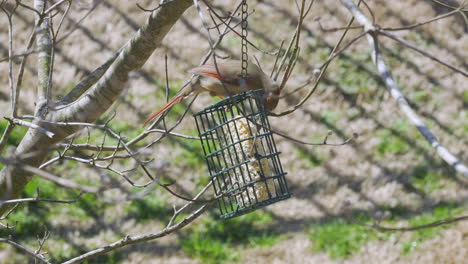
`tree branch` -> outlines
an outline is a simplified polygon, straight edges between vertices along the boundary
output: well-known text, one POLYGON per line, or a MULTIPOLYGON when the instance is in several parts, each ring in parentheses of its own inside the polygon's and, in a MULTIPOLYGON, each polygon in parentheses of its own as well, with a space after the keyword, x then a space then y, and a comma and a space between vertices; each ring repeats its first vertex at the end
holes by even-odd
POLYGON ((35 259, 40 261, 41 263, 45 263, 50 264, 50 263, 42 254, 36 253, 35 252, 16 242, 10 239, 4 238, 0 238, 0 243, 5 243, 9 244, 13 246, 19 250, 24 252, 29 256, 35 259))
MULTIPOLYGON (((160 44, 163 39, 187 8, 191 6, 192 0, 173 0, 164 4, 161 8, 151 14, 144 25, 137 31, 133 37, 121 50, 117 58, 99 81, 74 103, 60 109, 50 109, 42 119, 53 123, 40 122, 41 126, 47 130, 52 132, 56 135, 51 139, 34 129, 29 129, 16 151, 16 155, 28 153, 38 153, 20 161, 31 168, 39 166, 47 155, 51 146, 79 130, 80 126, 57 126, 52 122, 79 122, 92 123, 104 113, 118 98, 128 79, 128 74, 132 71, 139 70, 154 51, 160 44)), ((7 172, 4 168, 0 173, 0 193, 10 194, 4 199, 14 199, 20 194, 29 180, 31 174, 36 172, 31 169, 26 171, 18 167, 13 167, 10 175, 15 175, 11 190, 9 192, 7 181, 7 172)), ((0 206, 0 216, 7 210, 7 206, 0 206)), ((40 58, 45 54, 40 52, 40 58)), ((35 0, 42 3, 45 1, 35 0)))
MULTIPOLYGON (((36 24, 38 27, 36 32, 37 36, 36 43, 38 51, 38 62, 37 66, 38 78, 37 88, 38 94, 35 113, 41 116, 45 114, 40 112, 50 99, 50 80, 52 49, 52 45, 49 28, 50 22, 50 18, 46 16, 41 15, 37 15, 36 20, 36 24)), ((41 13, 45 10, 46 6, 46 0, 34 0, 34 8, 41 13)))
POLYGON ((117 53, 106 61, 105 63, 100 66, 79 83, 65 96, 61 99, 59 103, 65 105, 71 103, 77 99, 83 94, 102 77, 107 70, 117 57, 119 53, 117 53))
POLYGON ((69 260, 62 263, 63 264, 67 264, 80 263, 91 258, 98 256, 122 247, 129 245, 143 242, 163 237, 183 228, 184 227, 189 224, 211 207, 212 202, 202 206, 182 221, 176 224, 168 226, 168 227, 158 232, 141 235, 133 236, 127 236, 109 245, 101 247, 69 260))
POLYGON ((432 146, 440 157, 451 166, 466 177, 468 177, 468 168, 456 157, 447 150, 432 133, 427 126, 425 126, 418 115, 412 109, 399 89, 396 83, 393 79, 390 71, 385 63, 384 59, 380 52, 377 35, 379 31, 363 13, 359 9, 351 0, 340 0, 352 14, 355 19, 362 25, 364 26, 364 30, 368 31, 367 38, 369 45, 372 50, 372 57, 379 73, 382 79, 386 85, 391 95, 396 101, 401 111, 405 114, 407 118, 419 131, 432 146))

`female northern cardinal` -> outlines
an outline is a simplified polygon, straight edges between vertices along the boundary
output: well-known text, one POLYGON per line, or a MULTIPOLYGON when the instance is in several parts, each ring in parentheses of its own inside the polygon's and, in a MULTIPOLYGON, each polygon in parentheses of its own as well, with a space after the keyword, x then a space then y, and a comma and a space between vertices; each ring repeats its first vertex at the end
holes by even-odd
POLYGON ((149 116, 144 123, 145 125, 155 119, 162 113, 179 102, 187 96, 191 94, 197 94, 203 92, 209 92, 211 96, 225 97, 241 93, 250 90, 264 89, 264 105, 267 110, 272 110, 277 106, 280 93, 280 88, 277 83, 268 76, 256 65, 252 63, 248 63, 247 74, 244 86, 243 84, 241 61, 234 60, 224 62, 215 64, 206 64, 192 69, 188 72, 201 76, 195 84, 188 85, 175 96, 163 107, 149 116))

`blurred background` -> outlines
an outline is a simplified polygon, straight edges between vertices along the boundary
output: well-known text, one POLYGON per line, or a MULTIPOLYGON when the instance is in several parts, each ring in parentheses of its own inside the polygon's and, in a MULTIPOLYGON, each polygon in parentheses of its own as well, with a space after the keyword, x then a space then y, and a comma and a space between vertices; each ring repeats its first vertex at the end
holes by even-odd
MULTIPOLYGON (((437 156, 432 148, 401 113, 380 79, 372 62, 367 41, 363 38, 332 62, 316 92, 301 108, 287 116, 270 118, 272 127, 294 138, 309 142, 322 142, 328 131, 334 132, 328 139, 328 143, 340 143, 358 133, 358 138, 343 146, 308 146, 275 136, 293 197, 244 216, 226 221, 221 220, 215 207, 191 225, 165 238, 123 248, 88 263, 464 263, 468 257, 468 221, 412 232, 379 232, 360 225, 356 221, 372 224, 374 219, 383 218, 382 225, 399 227, 419 225, 467 213, 467 184, 437 156)), ((172 206, 184 203, 159 188, 139 200, 109 203, 87 193, 76 203, 66 205, 42 203, 22 203, 9 218, 10 223, 18 222, 15 231, 0 230, 1 237, 10 236, 32 247, 37 247, 37 236, 49 230, 50 236, 43 248, 53 261, 62 261, 124 237, 162 230, 172 215, 172 206)), ((466 164, 468 160, 468 83, 466 78, 382 36, 383 52, 395 79, 412 106, 443 144, 466 164)), ((54 99, 58 99, 124 45, 149 15, 130 1, 103 0, 90 10, 91 1, 76 1, 64 21, 61 39, 56 48, 53 90, 54 99)), ((143 131, 142 123, 148 114, 165 103, 165 54, 167 59, 170 91, 172 96, 190 76, 188 70, 198 65, 209 49, 206 32, 195 8, 191 7, 177 23, 142 69, 131 75, 125 91, 113 107, 98 123, 117 112, 109 125, 129 139, 143 131)), ((339 1, 316 1, 305 21, 300 43, 301 53, 295 69, 285 89, 277 112, 295 104, 313 87, 309 86, 297 90, 327 58, 342 33, 320 29, 346 26, 351 16, 339 1)), ((186 196, 194 195, 209 179, 200 143, 196 140, 167 137, 162 141, 152 146, 146 155, 154 172, 176 182, 173 188, 186 196)), ((468 58, 468 27, 458 14, 411 30, 394 32, 445 61, 466 69, 468 58)), ((250 0, 249 40, 265 51, 276 51, 283 40, 289 41, 298 22, 298 12, 294 1, 250 0)), ((446 13, 451 10, 430 0, 367 0, 378 25, 387 27, 407 25, 446 13)), ((63 161, 49 170, 81 183, 93 183, 102 172, 71 161, 63 161)), ((19 114, 32 114, 34 107, 36 72, 36 55, 32 54, 26 67, 19 114)), ((23 197, 34 197, 38 187, 43 198, 73 199, 78 192, 60 188, 51 183, 35 177, 24 192, 23 197)), ((32 11, 20 7, 14 19, 14 47, 17 52, 24 50, 34 19, 32 11)), ((8 63, 3 60, 0 64, 0 113, 6 116, 9 108, 8 63)), ((229 33, 217 50, 223 57, 240 58, 240 38, 229 33)), ((29 260, 11 247, 0 243, 0 263, 25 263, 29 260)), ((0 58, 8 56, 7 19, 2 12, 0 19, 0 58)), ((276 58, 249 47, 249 55, 257 57, 265 71, 270 73, 276 58)), ((190 113, 174 132, 196 136, 195 123, 190 113)), ((218 100, 202 94, 191 107, 191 114, 218 100)), ((236 6, 237 1, 211 1, 216 10, 225 14, 236 6)), ((175 107, 166 119, 174 124, 187 106, 187 101, 175 107)), ((25 132, 25 128, 16 127, 9 145, 14 149, 25 132)), ((95 130, 91 134, 91 142, 101 142, 103 134, 95 130)), ((140 5, 150 8, 157 6, 157 1, 137 1, 140 5)), ((358 28, 348 33, 347 42, 362 31, 358 28)), ((76 143, 87 141, 84 130, 76 143)), ((444 0, 446 4, 457 5, 462 1, 444 0)), ((1 120, 0 131, 4 129, 7 121, 1 120)))

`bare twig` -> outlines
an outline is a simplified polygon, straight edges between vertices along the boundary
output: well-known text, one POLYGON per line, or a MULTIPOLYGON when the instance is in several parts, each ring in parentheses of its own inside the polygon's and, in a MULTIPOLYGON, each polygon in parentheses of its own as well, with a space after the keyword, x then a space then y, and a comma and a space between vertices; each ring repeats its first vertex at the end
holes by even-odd
POLYGON ((6 220, 9 216, 10 214, 14 212, 19 205, 20 204, 15 204, 4 216, 0 217, 0 220, 6 220))
POLYGON ((321 30, 321 31, 326 32, 334 32, 349 29, 362 29, 362 26, 352 26, 348 28, 349 27, 324 27, 320 20, 318 20, 319 26, 321 30))
MULTIPOLYGON (((238 32, 225 21, 222 16, 217 13, 205 0, 202 1, 206 4, 210 12, 210 14, 214 14, 220 21, 234 33, 238 36, 241 37, 241 33, 238 32)), ((266 51, 260 48, 249 40, 247 40, 247 43, 255 49, 265 54, 272 55, 276 55, 277 53, 278 52, 272 51, 266 51)), ((209 29, 208 25, 206 23, 206 28, 209 29)))
POLYGON ((47 137, 52 138, 53 138, 55 134, 52 132, 34 123, 32 123, 16 118, 10 119, 12 118, 4 117, 7 120, 11 123, 15 124, 16 125, 25 126, 30 128, 35 129, 46 135, 47 137))
POLYGON ((24 165, 16 164, 16 166, 23 170, 27 171, 36 175, 40 177, 55 183, 63 187, 72 189, 76 189, 89 193, 96 193, 100 190, 99 189, 94 187, 82 185, 70 180, 56 176, 48 172, 28 165, 24 165))
POLYGON ((294 138, 288 135, 284 132, 282 132, 277 129, 271 128, 271 132, 284 138, 290 141, 292 141, 303 145, 322 146, 342 146, 347 144, 353 140, 354 139, 358 137, 358 134, 354 133, 353 136, 350 137, 346 139, 342 142, 336 143, 328 143, 328 137, 330 136, 330 132, 329 131, 322 142, 308 142, 294 138))
POLYGON ((15 0, 16 4, 17 4, 23 7, 36 13, 37 15, 37 16, 41 17, 42 15, 40 11, 35 8, 34 8, 23 3, 19 0, 15 0))
POLYGON ((468 177, 468 168, 456 157, 447 150, 432 133, 427 126, 423 123, 418 115, 412 109, 399 89, 396 83, 393 79, 389 70, 380 52, 377 35, 378 30, 359 9, 351 0, 340 0, 362 26, 371 33, 367 34, 367 39, 372 50, 372 57, 376 65, 378 71, 382 79, 386 85, 391 95, 397 103, 401 111, 405 114, 408 119, 419 131, 431 145, 442 159, 466 177, 468 177))
MULTIPOLYGON (((80 263, 91 258, 101 255, 114 250, 128 245, 140 243, 152 240, 166 236, 181 229, 192 222, 210 208, 213 203, 207 203, 202 206, 188 216, 174 225, 173 221, 177 217, 173 217, 166 228, 158 232, 145 234, 141 235, 131 236, 128 235, 121 239, 111 244, 93 250, 64 262, 63 264, 67 264, 80 263)), ((183 207, 177 211, 174 215, 179 214, 183 211, 182 210, 193 204, 193 202, 189 202, 183 207)), ((198 194, 201 195, 202 191, 198 194)), ((197 199, 198 195, 194 198, 197 199)))
POLYGON ((41 239, 38 235, 37 239, 39 247, 38 248, 34 253, 36 254, 40 254, 44 245, 46 241, 50 236, 50 232, 46 229, 48 228, 46 226, 45 229, 44 234, 41 239))
MULTIPOLYGON (((230 32, 231 28, 236 28, 240 23, 237 24, 232 27, 228 27, 232 21, 234 16, 230 16, 221 34, 218 38, 216 42, 212 45, 210 49, 201 61, 200 65, 205 64, 208 60, 214 53, 215 48, 221 43, 224 37, 230 32)), ((161 117, 154 121, 153 124, 148 127, 145 131, 128 142, 129 147, 130 146, 142 140, 148 136, 147 130, 152 130, 160 121, 164 117, 164 113, 161 117)), ((166 131, 171 132, 182 120, 186 114, 188 110, 187 108, 182 117, 178 119, 171 129, 166 131)), ((193 75, 182 85, 181 89, 190 84, 195 77, 195 75, 193 75)), ((160 140, 165 136, 163 135, 145 147, 148 147, 154 144, 160 140)), ((235 14, 240 8, 242 4, 238 4, 232 13, 235 14)), ((196 97, 195 97, 189 105, 188 109, 192 103, 196 97)))
MULTIPOLYGON (((97 150, 107 151, 124 150, 124 147, 115 145, 114 146, 96 145, 87 143, 77 144, 70 144, 60 143, 56 145, 56 146, 60 148, 65 148, 69 147, 71 149, 78 150, 78 149, 99 151, 97 150)), ((149 135, 153 133, 159 133, 167 135, 186 139, 195 140, 199 140, 199 137, 195 136, 191 136, 169 131, 170 130, 160 129, 149 129, 151 130, 146 130, 143 132, 145 135, 149 135)), ((135 143, 133 144, 126 144, 130 146, 135 145, 135 143)))
POLYGON ((62 200, 43 198, 36 197, 32 198, 26 198, 7 200, 3 200, 5 201, 0 200, 0 205, 5 204, 16 204, 30 202, 44 202, 59 203, 63 203, 68 204, 75 203, 80 200, 81 196, 85 193, 81 192, 74 200, 62 200))
MULTIPOLYGON (((7 17, 8 23, 8 75, 10 95, 11 111, 11 115, 14 117, 16 114, 16 94, 13 83, 14 82, 13 75, 13 27, 12 18, 18 6, 18 3, 13 7, 11 11, 6 10, 2 3, 0 7, 7 17)), ((0 154, 7 142, 10 135, 13 130, 14 126, 12 122, 9 122, 0 140, 0 154)))
POLYGON ((0 7, 2 10, 6 15, 8 22, 8 75, 9 85, 10 95, 11 111, 12 115, 14 114, 15 110, 15 97, 13 73, 13 63, 12 59, 13 55, 13 28, 12 17, 15 13, 18 6, 18 4, 16 4, 12 9, 11 11, 7 11, 2 4, 0 7))
POLYGON ((26 51, 11 55, 0 59, 0 62, 9 61, 7 60, 14 59, 22 57, 27 56, 29 55, 37 52, 37 50, 31 49, 30 50, 26 50, 26 51))
POLYGON ((63 35, 60 39, 56 41, 57 44, 63 41, 69 37, 78 27, 96 8, 98 5, 102 3, 102 0, 97 0, 99 1, 93 1, 93 3, 89 10, 87 11, 85 15, 78 20, 67 33, 63 35))
POLYGON ((70 0, 61 0, 57 2, 48 8, 43 14, 43 15, 47 15, 48 14, 56 8, 62 4, 67 1, 70 2, 72 1, 70 0))
POLYGON ((442 2, 437 0, 432 0, 432 2, 436 3, 444 7, 451 9, 456 9, 456 7, 442 2))
MULTIPOLYGON (((159 182, 158 181, 158 185, 165 189, 167 191, 171 194, 180 199, 191 202, 202 203, 210 203, 215 201, 226 195, 226 193, 222 193, 209 200, 203 200, 198 198, 194 199, 188 198, 177 193, 170 189, 169 186, 173 184, 174 183, 167 184, 163 184, 159 182)), ((155 177, 151 175, 151 173, 144 167, 146 166, 142 166, 142 167, 149 178, 154 179, 155 177)), ((203 194, 212 183, 212 181, 211 181, 203 188, 202 192, 203 194)))
POLYGON ((378 223, 368 224, 361 222, 355 219, 351 220, 353 221, 360 225, 366 226, 382 232, 404 232, 417 231, 423 229, 432 228, 457 222, 464 221, 468 220, 468 215, 457 217, 456 217, 448 219, 437 221, 427 224, 417 226, 401 227, 388 227, 382 226, 378 223))
MULTIPOLYGON (((322 65, 322 70, 321 68, 320 73, 316 78, 314 84, 310 91, 301 99, 301 101, 294 106, 290 108, 279 113, 271 112, 270 111, 269 115, 274 116, 282 116, 287 115, 295 111, 303 105, 312 95, 316 90, 326 71, 328 67, 329 63, 325 63, 327 64, 322 65)), ((334 47, 329 56, 329 58, 332 57, 336 56, 336 52, 343 41, 352 24, 355 18, 351 18, 349 22, 348 21, 347 29, 344 31, 339 40, 334 47)), ((326 60, 330 62, 333 60, 331 59, 326 60)), ((359 5, 361 1, 359 1, 358 5, 359 5)))
POLYGON ((460 73, 466 77, 468 77, 468 72, 465 71, 459 68, 440 59, 431 54, 430 53, 419 48, 413 44, 395 35, 390 33, 383 30, 377 29, 376 31, 380 34, 381 34, 396 41, 413 50, 437 62, 447 67, 456 72, 460 73))
MULTIPOLYGON (((20 93, 22 86, 23 75, 25 66, 26 65, 29 54, 25 54, 22 58, 18 72, 17 80, 16 83, 16 87, 14 95, 12 96, 13 104, 13 108, 12 117, 16 117, 17 110, 17 106, 19 99, 20 93)), ((9 137, 13 130, 14 126, 13 122, 9 122, 0 140, 0 153, 1 153, 6 144, 9 137)), ((33 46, 36 34, 35 35, 36 28, 36 24, 32 30, 32 31, 28 41, 26 49, 29 50, 33 46)))
POLYGON ((457 9, 449 12, 445 14, 440 15, 424 21, 409 25, 400 27, 382 27, 382 30, 389 31, 393 31, 408 30, 413 29, 420 26, 434 22, 444 18, 449 17, 456 14, 460 12, 461 11, 457 9))
POLYGON ((13 246, 19 250, 25 253, 29 256, 41 262, 41 263, 45 263, 50 264, 50 263, 42 254, 36 253, 30 249, 29 249, 22 245, 10 239, 4 238, 0 238, 0 243, 5 243, 9 244, 13 246))
POLYGON ((142 11, 149 12, 153 12, 157 10, 169 2, 171 2, 171 0, 163 0, 155 7, 150 9, 142 7, 139 3, 136 3, 137 7, 141 9, 142 11))

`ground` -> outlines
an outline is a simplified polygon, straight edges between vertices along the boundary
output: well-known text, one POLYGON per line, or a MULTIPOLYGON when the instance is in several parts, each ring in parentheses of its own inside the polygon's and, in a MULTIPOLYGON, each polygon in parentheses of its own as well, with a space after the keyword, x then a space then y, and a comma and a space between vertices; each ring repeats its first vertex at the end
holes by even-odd
MULTIPOLYGON (((125 248, 89 263, 305 263, 461 263, 468 258, 468 222, 461 222, 439 228, 407 233, 394 232, 380 233, 355 222, 369 223, 380 215, 385 216, 382 225, 389 226, 419 225, 467 213, 467 181, 446 166, 415 128, 406 120, 380 80, 372 63, 367 42, 363 38, 332 63, 318 89, 305 105, 290 115, 270 119, 273 128, 294 138, 309 142, 321 142, 330 130, 329 142, 342 142, 357 133, 358 137, 344 146, 312 146, 299 144, 279 136, 275 137, 292 194, 291 198, 237 219, 226 221, 218 219, 216 208, 196 221, 193 225, 163 239, 125 248)), ((157 189, 142 200, 118 203, 107 203, 87 194, 79 203, 70 205, 32 204, 21 206, 11 219, 20 221, 13 238, 35 248, 37 235, 46 227, 52 234, 45 247, 52 259, 64 260, 87 250, 110 243, 124 236, 160 230, 170 217, 173 205, 183 203, 157 189)), ((399 86, 417 112, 442 143, 466 164, 468 160, 468 78, 381 36, 384 53, 399 86)), ((132 74, 126 90, 114 108, 117 114, 111 125, 129 138, 142 130, 142 122, 148 114, 164 103, 164 55, 168 55, 168 71, 171 89, 175 91, 181 83, 189 77, 187 70, 197 65, 208 48, 207 35, 193 6, 169 33, 162 46, 149 59, 142 70, 132 74)), ((131 2, 104 0, 74 31, 72 25, 90 10, 75 3, 61 33, 73 32, 57 46, 53 96, 58 98, 123 45, 148 15, 131 2)), ((278 111, 296 104, 312 86, 307 86, 295 93, 289 94, 310 77, 314 69, 323 64, 342 32, 327 32, 320 29, 344 26, 350 18, 349 12, 336 1, 316 1, 306 21, 301 42, 301 56, 296 69, 282 94, 286 96, 279 104, 278 111)), ((207 170, 197 141, 169 138, 152 147, 148 157, 154 158, 154 165, 168 165, 158 172, 177 181, 177 191, 192 195, 207 179, 207 170)), ((412 30, 394 32, 440 58, 467 71, 468 41, 467 27, 461 16, 453 16, 412 30)), ((249 18, 249 39, 264 50, 272 51, 278 48, 282 40, 288 42, 297 23, 297 11, 294 1, 249 1, 249 8, 256 11, 249 18)), ((368 2, 379 25, 385 27, 406 25, 425 20, 450 11, 430 1, 394 1, 374 0, 368 2)), ((33 107, 36 55, 32 55, 26 69, 19 114, 31 114, 33 107)), ((15 46, 21 52, 27 39, 32 19, 31 13, 22 8, 15 20, 15 46)), ((54 172, 86 182, 96 178, 96 172, 70 162, 54 167, 54 172)), ((25 192, 25 196, 35 196, 35 187, 40 186, 42 195, 72 197, 73 192, 57 189, 55 185, 35 179, 25 192)), ((222 55, 238 58, 240 41, 235 35, 229 35, 219 50, 222 55)), ((25 258, 10 247, 0 244, 0 258, 9 263, 24 263, 25 258)), ((9 111, 7 75, 1 74, 0 107, 2 113, 9 111)), ((270 72, 275 58, 250 47, 249 52, 261 61, 263 69, 270 72)), ((194 121, 189 115, 175 131, 195 135, 194 121)), ((7 28, 0 27, 0 58, 7 55, 7 28)), ((193 103, 192 113, 215 101, 207 95, 202 95, 193 103)), ((218 8, 229 11, 236 1, 226 1, 218 8)), ((7 63, 0 61, 0 72, 7 72, 7 63)), ((171 115, 173 121, 183 107, 179 106, 171 115)), ((154 6, 154 1, 140 1, 143 6, 154 6)), ((359 29, 350 31, 348 39, 360 33, 359 29)), ((7 24, 3 13, 0 18, 2 26, 7 24)), ((443 1, 453 4, 457 1, 443 1)))

